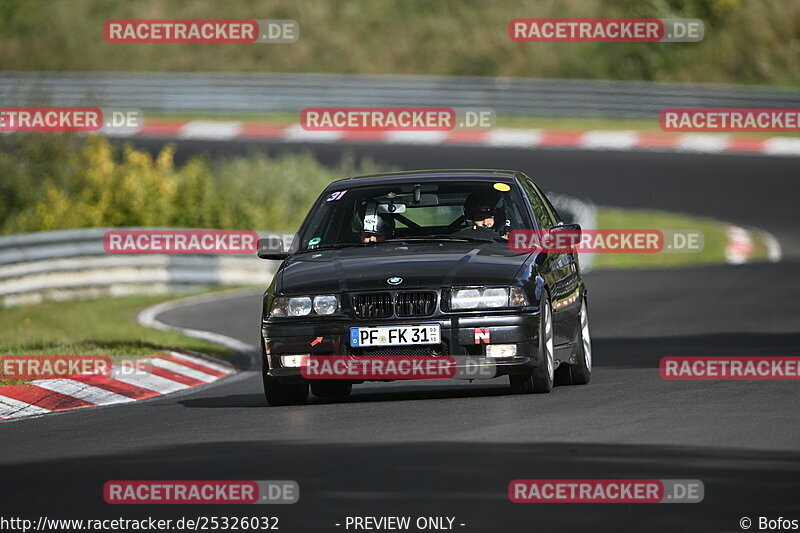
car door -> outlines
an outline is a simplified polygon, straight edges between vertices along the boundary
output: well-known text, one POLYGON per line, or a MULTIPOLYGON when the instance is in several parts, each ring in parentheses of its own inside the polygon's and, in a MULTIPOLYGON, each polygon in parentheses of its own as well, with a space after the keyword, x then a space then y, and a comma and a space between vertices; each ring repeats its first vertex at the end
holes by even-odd
MULTIPOLYGON (((569 343, 573 341, 577 322, 580 300, 577 296, 579 277, 575 253, 552 252, 540 253, 537 262, 540 273, 550 291, 551 305, 553 309, 554 327, 554 341, 556 345, 569 343)), ((534 219, 539 229, 546 230, 562 224, 561 219, 533 181, 526 177, 520 180, 524 192, 530 203, 534 219)))

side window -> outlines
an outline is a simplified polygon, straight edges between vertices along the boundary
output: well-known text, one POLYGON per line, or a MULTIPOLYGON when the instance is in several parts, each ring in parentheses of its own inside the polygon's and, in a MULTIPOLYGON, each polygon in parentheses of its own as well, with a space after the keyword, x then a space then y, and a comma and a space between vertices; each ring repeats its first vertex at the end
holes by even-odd
POLYGON ((533 184, 529 181, 523 178, 520 182, 527 198, 531 205, 537 224, 540 229, 546 229, 556 225, 555 219, 549 211, 533 184))
POLYGON ((550 201, 541 190, 535 183, 531 182, 532 185, 536 190, 543 201, 546 209, 549 214, 550 219, 553 221, 551 225, 556 225, 562 222, 561 218, 550 201))

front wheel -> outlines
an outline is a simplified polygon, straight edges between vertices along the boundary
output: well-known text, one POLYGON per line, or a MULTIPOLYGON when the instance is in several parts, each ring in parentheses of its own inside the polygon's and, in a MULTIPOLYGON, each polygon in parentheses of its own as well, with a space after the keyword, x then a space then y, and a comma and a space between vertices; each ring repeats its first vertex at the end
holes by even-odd
POLYGON ((538 335, 539 339, 537 354, 538 364, 532 373, 520 376, 510 375, 510 381, 512 392, 517 393, 548 393, 552 391, 554 380, 554 351, 553 328, 553 318, 548 295, 543 291, 540 306, 540 322, 538 335))
POLYGON ((308 399, 309 386, 308 383, 286 384, 282 384, 275 378, 271 377, 263 373, 263 382, 266 401, 271 406, 295 405, 307 403, 308 399))
POLYGON ((578 327, 577 342, 577 346, 575 352, 575 363, 564 366, 562 381, 566 385, 581 385, 589 383, 591 378, 592 366, 592 349, 588 318, 587 302, 585 296, 582 300, 580 315, 580 322, 578 327))

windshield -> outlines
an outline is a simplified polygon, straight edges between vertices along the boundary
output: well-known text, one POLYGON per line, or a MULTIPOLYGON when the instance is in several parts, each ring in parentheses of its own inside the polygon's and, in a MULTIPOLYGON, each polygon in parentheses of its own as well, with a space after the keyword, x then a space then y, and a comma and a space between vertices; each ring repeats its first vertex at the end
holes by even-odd
POLYGON ((498 182, 426 182, 421 183, 395 184, 356 188, 332 192, 318 203, 308 217, 294 246, 299 251, 341 247, 374 245, 382 242, 417 241, 506 242, 510 231, 516 229, 532 229, 529 217, 516 187, 498 182))

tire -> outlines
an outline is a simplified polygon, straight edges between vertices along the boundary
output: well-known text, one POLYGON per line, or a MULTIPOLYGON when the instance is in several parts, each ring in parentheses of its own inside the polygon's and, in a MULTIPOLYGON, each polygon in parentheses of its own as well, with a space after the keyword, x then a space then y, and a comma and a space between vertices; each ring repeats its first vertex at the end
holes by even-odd
POLYGON ((539 345, 537 349, 538 366, 528 375, 510 376, 511 391, 518 394, 539 393, 548 393, 552 391, 554 382, 554 352, 553 329, 553 317, 548 295, 544 292, 541 301, 541 306, 539 332, 539 345))
POLYGON ((311 392, 316 396, 320 398, 343 398, 349 396, 352 391, 352 383, 341 380, 315 380, 311 382, 311 392))
POLYGON ((588 308, 585 296, 582 300, 577 338, 577 344, 574 364, 565 365, 563 377, 564 384, 571 385, 581 385, 589 383, 591 378, 592 364, 592 354, 591 339, 588 318, 588 308))
POLYGON ((263 374, 263 380, 265 396, 267 403, 271 406, 298 405, 307 403, 308 399, 309 386, 308 383, 290 384, 282 384, 275 378, 263 374))

